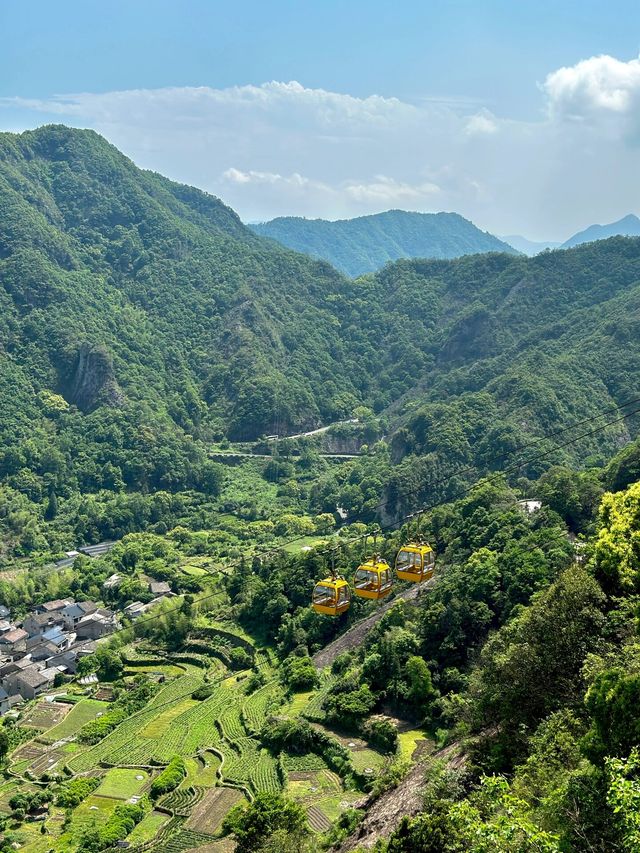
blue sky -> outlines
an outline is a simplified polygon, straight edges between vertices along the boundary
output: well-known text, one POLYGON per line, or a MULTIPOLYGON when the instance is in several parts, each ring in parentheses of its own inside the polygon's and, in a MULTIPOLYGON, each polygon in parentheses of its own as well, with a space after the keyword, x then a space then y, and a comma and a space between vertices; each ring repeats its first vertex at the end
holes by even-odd
POLYGON ((141 165, 217 193, 249 220, 290 213, 334 218, 396 207, 425 210, 455 209, 497 233, 522 232, 535 239, 561 239, 592 221, 606 221, 637 210, 640 125, 636 118, 640 101, 640 4, 615 0, 487 2, 388 2, 352 0, 232 2, 145 0, 59 0, 5 0, 0 6, 0 29, 4 34, 0 62, 0 128, 17 131, 51 121, 96 128, 141 165))

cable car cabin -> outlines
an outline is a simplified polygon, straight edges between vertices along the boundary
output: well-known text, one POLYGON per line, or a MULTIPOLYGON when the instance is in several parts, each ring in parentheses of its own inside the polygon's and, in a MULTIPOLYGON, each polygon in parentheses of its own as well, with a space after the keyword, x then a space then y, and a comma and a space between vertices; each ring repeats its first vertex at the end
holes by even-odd
POLYGON ((354 577, 354 591, 357 596, 370 599, 381 599, 390 593, 392 588, 392 579, 391 568, 385 560, 373 557, 358 567, 354 577))
POLYGON ((398 579, 418 583, 429 579, 434 575, 435 553, 429 544, 423 543, 411 543, 400 548, 396 557, 395 568, 398 579))
POLYGON ((342 614, 349 608, 351 599, 351 591, 347 581, 341 578, 327 578, 318 582, 314 588, 312 598, 313 611, 327 615, 336 616, 342 614))

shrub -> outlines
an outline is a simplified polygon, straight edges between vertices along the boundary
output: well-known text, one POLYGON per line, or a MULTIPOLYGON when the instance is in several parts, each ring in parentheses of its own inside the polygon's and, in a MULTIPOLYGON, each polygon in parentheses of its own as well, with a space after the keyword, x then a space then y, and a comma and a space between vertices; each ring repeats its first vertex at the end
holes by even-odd
POLYGON ((300 657, 291 655, 284 660, 282 667, 282 678, 287 687, 295 691, 302 691, 311 689, 318 683, 318 674, 311 660, 308 656, 300 657))
POLYGON ((397 751, 398 737, 396 728, 389 720, 383 719, 374 719, 366 722, 363 728, 363 732, 369 741, 385 752, 390 753, 397 751))
POLYGON ((176 755, 171 760, 167 766, 156 778, 152 783, 150 790, 150 794, 153 799, 156 799, 162 795, 176 789, 186 775, 186 767, 182 758, 176 755))
POLYGON ((73 808, 80 804, 90 794, 100 785, 100 778, 96 777, 78 778, 63 783, 56 797, 55 805, 66 808, 73 808))
POLYGON ((208 684, 203 684, 194 691, 191 695, 194 700, 204 700, 210 697, 216 691, 217 687, 216 685, 208 684))

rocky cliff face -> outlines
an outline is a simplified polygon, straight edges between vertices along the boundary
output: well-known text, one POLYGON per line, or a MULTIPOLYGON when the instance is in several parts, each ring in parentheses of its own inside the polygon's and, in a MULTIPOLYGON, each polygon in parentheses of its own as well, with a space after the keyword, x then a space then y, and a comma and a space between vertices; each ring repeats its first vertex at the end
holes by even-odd
POLYGON ((122 404, 124 400, 124 395, 118 384, 114 374, 112 359, 106 347, 98 344, 92 344, 85 342, 78 349, 74 371, 71 377, 67 394, 69 401, 85 412, 100 404, 112 406, 117 406, 122 404))

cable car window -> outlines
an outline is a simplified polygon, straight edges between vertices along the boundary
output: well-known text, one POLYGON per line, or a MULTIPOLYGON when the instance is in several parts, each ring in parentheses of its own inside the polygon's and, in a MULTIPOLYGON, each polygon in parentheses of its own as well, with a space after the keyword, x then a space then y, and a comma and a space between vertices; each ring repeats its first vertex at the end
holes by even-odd
POLYGON ((313 593, 313 603, 318 604, 332 604, 334 601, 334 591, 326 587, 316 586, 313 593))
POLYGON ((370 584, 373 578, 373 573, 362 569, 358 569, 355 574, 355 582, 356 586, 361 587, 366 586, 370 584))

